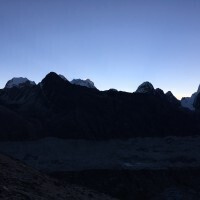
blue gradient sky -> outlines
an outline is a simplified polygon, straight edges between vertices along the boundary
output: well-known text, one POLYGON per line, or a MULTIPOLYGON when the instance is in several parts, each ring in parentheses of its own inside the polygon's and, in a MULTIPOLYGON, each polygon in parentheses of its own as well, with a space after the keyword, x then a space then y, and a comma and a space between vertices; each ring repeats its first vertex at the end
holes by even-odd
POLYGON ((49 72, 52 71, 65 75, 68 80, 75 78, 89 78, 94 81, 97 88, 103 90, 111 88, 132 92, 136 90, 138 85, 147 80, 151 82, 156 87, 162 88, 165 92, 170 90, 179 98, 182 96, 190 96, 197 88, 200 82, 200 0, 0 0, 0 87, 3 88, 7 80, 15 76, 22 76, 38 82, 49 72))

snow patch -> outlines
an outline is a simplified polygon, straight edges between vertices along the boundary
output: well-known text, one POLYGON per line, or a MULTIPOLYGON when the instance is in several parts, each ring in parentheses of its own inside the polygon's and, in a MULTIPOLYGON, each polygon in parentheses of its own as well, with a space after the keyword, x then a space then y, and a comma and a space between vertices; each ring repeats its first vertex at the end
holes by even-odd
POLYGON ((193 111, 195 110, 194 105, 193 105, 197 96, 200 92, 200 84, 197 91, 198 92, 193 93, 191 97, 184 97, 181 99, 181 103, 182 107, 188 108, 189 109, 193 111))
POLYGON ((71 83, 76 85, 83 86, 90 88, 95 88, 96 90, 96 88, 93 82, 89 79, 84 80, 80 79, 73 79, 71 82, 71 83))
POLYGON ((29 80, 29 79, 21 77, 17 77, 13 78, 7 82, 5 88, 21 87, 22 87, 26 84, 32 85, 36 85, 35 82, 29 80))

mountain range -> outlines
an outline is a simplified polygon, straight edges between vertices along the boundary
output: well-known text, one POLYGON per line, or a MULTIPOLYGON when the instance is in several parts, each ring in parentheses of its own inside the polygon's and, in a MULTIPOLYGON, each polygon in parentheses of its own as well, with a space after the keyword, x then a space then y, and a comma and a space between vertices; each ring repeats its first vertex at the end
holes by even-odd
POLYGON ((25 140, 36 139, 46 137, 54 137, 80 139, 96 139, 129 138, 139 136, 163 136, 174 135, 178 136, 189 135, 196 135, 200 133, 200 116, 199 112, 200 108, 200 90, 193 94, 191 98, 183 98, 180 102, 170 91, 165 94, 160 88, 155 89, 151 83, 147 82, 142 83, 135 92, 131 93, 124 92, 113 89, 105 91, 99 91, 91 80, 87 80, 75 79, 70 82, 65 77, 54 72, 51 72, 38 84, 25 78, 14 78, 7 82, 6 86, 0 90, 0 140, 25 140))

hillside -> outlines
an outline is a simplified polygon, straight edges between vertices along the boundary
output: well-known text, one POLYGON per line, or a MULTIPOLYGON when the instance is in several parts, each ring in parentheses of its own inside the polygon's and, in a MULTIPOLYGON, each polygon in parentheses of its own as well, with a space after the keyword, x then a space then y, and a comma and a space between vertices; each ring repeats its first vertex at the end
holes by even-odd
POLYGON ((48 137, 57 137, 69 139, 98 139, 96 140, 119 138, 130 138, 138 136, 160 136, 162 137, 172 135, 180 136, 189 135, 196 135, 200 133, 199 119, 197 112, 193 112, 182 107, 179 101, 175 98, 171 92, 165 94, 160 88, 155 89, 150 83, 145 82, 139 86, 137 91, 132 93, 122 92, 113 90, 103 91, 78 85, 72 84, 55 73, 51 71, 38 85, 32 84, 32 81, 22 82, 18 86, 6 87, 0 91, 0 140, 27 140, 48 137))
POLYGON ((27 166, 16 160, 14 160, 4 155, 0 155, 0 199, 7 200, 25 200, 29 199, 40 200, 49 200, 53 199, 60 200, 86 200, 90 199, 99 200, 111 200, 111 198, 105 195, 95 192, 86 188, 70 184, 67 185, 55 179, 51 178, 46 175, 39 172, 27 166))

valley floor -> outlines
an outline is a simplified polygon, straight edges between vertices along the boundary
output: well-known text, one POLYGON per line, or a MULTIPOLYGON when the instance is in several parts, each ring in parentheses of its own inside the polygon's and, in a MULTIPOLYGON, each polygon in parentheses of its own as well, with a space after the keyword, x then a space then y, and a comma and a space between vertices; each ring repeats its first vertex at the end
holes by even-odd
POLYGON ((200 137, 168 137, 166 138, 137 138, 126 140, 91 141, 87 140, 66 140, 54 138, 48 138, 35 141, 13 142, 0 142, 0 152, 18 159, 37 169, 47 171, 76 171, 94 169, 130 169, 134 170, 149 169, 153 169, 190 168, 200 168, 200 137))
POLYGON ((0 142, 0 152, 16 158, 33 167, 63 181, 67 184, 75 184, 90 188, 109 195, 115 198, 123 200, 200 200, 200 137, 194 137, 186 137, 146 138, 135 138, 127 140, 112 140, 102 141, 80 140, 66 140, 55 138, 48 138, 35 141, 14 142, 0 142))

